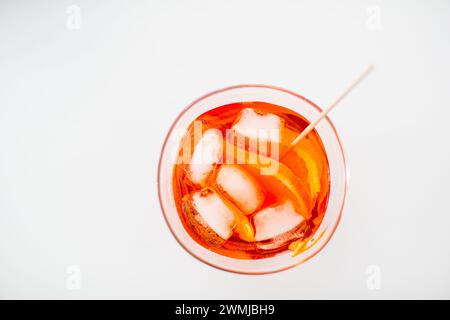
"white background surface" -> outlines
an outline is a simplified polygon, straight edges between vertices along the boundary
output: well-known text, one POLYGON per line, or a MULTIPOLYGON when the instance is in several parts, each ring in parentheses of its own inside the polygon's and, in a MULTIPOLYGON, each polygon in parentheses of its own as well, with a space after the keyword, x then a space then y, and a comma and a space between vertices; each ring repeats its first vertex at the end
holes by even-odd
POLYGON ((0 298, 8 298, 364 298, 450 298, 450 205, 448 200, 450 112, 450 1, 191 1, 2 1, 0 5, 0 298), (157 198, 157 163, 163 139, 175 117, 191 101, 212 90, 235 84, 260 83, 289 88, 324 106, 370 62, 377 68, 331 115, 344 143, 351 175, 349 195, 341 224, 327 247, 312 260, 292 270, 268 276, 241 276, 213 269, 190 257, 174 240, 163 219, 157 198), (76 4, 81 10, 81 28, 75 31, 67 27, 67 6, 76 4), (68 266, 77 265, 81 271, 81 288, 73 291, 66 288, 68 266), (372 291, 367 285, 367 267, 373 265, 380 267, 381 287, 372 291))

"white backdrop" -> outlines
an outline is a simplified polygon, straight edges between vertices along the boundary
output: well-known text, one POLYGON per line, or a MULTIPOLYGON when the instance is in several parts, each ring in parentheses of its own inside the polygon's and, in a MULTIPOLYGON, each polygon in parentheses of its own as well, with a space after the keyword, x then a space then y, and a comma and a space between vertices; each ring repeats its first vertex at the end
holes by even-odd
POLYGON ((444 1, 175 1, 20 1, 4 0, 0 2, 0 298, 268 298, 450 298, 450 205, 448 200, 450 113, 450 1, 444 1), (280 86, 302 94, 323 107, 369 63, 377 65, 375 71, 330 115, 342 138, 351 174, 349 195, 340 226, 329 244, 318 256, 295 269, 267 276, 242 276, 215 270, 192 258, 177 244, 165 224, 157 198, 157 163, 163 139, 175 117, 189 102, 210 91, 234 84, 259 83, 280 86))

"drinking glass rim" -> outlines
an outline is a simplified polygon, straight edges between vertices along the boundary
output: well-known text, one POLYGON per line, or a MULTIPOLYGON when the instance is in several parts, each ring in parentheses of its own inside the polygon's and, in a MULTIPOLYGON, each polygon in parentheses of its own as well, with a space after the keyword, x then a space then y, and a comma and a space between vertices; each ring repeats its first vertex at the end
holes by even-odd
MULTIPOLYGON (((249 275, 254 275, 271 274, 280 272, 291 269, 309 260, 321 252, 328 243, 334 234, 340 222, 347 197, 348 186, 349 182, 348 167, 346 156, 342 144, 341 140, 335 127, 328 115, 321 119, 327 121, 331 127, 337 140, 343 162, 345 182, 343 191, 342 202, 337 219, 330 233, 318 250, 304 259, 283 268, 269 271, 253 272, 238 271, 216 265, 197 255, 188 248, 179 238, 168 221, 167 215, 164 209, 160 186, 162 161, 165 149, 169 138, 175 126, 185 113, 199 102, 211 96, 230 90, 246 88, 259 88, 275 90, 289 94, 303 100, 320 112, 324 111, 313 102, 305 97, 290 90, 282 88, 277 86, 260 84, 242 84, 225 87, 221 89, 215 90, 201 96, 192 102, 180 112, 171 125, 165 137, 160 153, 158 164, 157 185, 159 202, 164 219, 169 229, 176 241, 180 244, 182 248, 192 256, 202 262, 216 269, 236 274, 249 275)), ((294 111, 292 108, 283 106, 288 109, 294 111)))

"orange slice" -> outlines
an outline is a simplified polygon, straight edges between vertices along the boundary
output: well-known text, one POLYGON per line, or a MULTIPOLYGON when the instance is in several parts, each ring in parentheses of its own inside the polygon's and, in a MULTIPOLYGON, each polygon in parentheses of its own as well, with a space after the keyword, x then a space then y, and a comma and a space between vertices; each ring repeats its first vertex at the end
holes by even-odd
MULTIPOLYGON (((291 152, 295 152, 296 157, 283 157, 283 162, 291 168, 295 168, 296 158, 302 159, 306 167, 307 173, 306 178, 310 187, 310 189, 312 200, 314 203, 322 188, 322 178, 324 174, 324 169, 325 167, 321 157, 318 153, 322 151, 316 143, 310 136, 313 133, 309 133, 306 137, 299 141, 295 147, 291 152)), ((298 134, 286 128, 285 134, 288 141, 292 141, 298 134)))
POLYGON ((299 213, 303 215, 305 219, 311 218, 311 205, 310 188, 305 180, 300 179, 284 164, 274 159, 246 151, 226 141, 225 142, 226 161, 230 161, 230 159, 238 160, 238 164, 241 164, 245 170, 254 176, 262 186, 263 190, 273 190, 273 194, 282 200, 291 199, 299 213))

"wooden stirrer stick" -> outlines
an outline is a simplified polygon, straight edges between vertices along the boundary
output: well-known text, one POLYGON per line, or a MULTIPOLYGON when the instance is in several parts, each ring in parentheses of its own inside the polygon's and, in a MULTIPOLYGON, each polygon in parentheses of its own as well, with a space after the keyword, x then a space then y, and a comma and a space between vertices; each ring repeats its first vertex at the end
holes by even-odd
POLYGON ((288 152, 303 138, 314 129, 314 128, 340 101, 351 92, 352 89, 358 84, 372 71, 374 67, 373 65, 369 65, 340 95, 330 104, 330 106, 322 111, 318 118, 312 122, 292 141, 288 150, 286 150, 284 154, 288 152))

